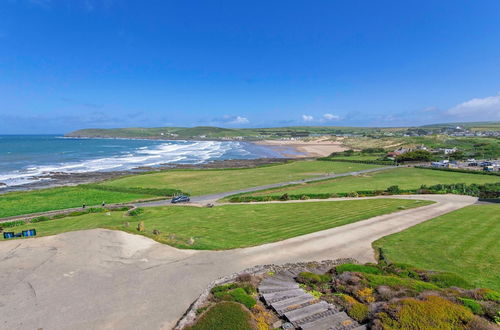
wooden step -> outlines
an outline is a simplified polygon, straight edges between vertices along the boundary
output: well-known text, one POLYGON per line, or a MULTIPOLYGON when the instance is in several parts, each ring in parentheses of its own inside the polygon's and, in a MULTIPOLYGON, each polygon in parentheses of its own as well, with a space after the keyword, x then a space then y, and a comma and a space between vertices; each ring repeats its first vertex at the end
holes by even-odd
POLYGON ((275 302, 283 300, 289 298, 298 296, 304 294, 304 291, 301 289, 291 289, 293 290, 288 290, 279 292, 264 294, 262 295, 267 304, 271 304, 275 302))
POLYGON ((337 312, 337 313, 325 316, 316 320, 304 323, 300 325, 301 329, 306 330, 320 330, 335 329, 340 326, 349 326, 358 323, 354 321, 344 312, 337 312))
POLYGON ((316 299, 312 296, 305 294, 306 295, 299 296, 292 298, 287 299, 274 304, 272 304, 272 306, 279 315, 283 315, 285 313, 295 309, 301 308, 314 303, 316 299))
POLYGON ((315 304, 309 305, 308 306, 287 312, 284 313, 285 317, 291 322, 295 322, 301 320, 319 313, 327 311, 329 309, 329 305, 325 302, 322 301, 315 304))

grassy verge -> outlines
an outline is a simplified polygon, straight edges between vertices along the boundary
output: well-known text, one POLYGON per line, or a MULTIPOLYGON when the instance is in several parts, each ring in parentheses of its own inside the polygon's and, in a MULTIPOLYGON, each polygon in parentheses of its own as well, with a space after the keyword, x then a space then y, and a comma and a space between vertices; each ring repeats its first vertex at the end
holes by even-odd
POLYGON ((470 184, 474 183, 479 184, 500 182, 500 177, 494 176, 461 173, 414 168, 396 168, 393 169, 359 175, 326 180, 317 182, 307 183, 275 189, 265 190, 245 195, 256 196, 280 196, 285 193, 292 195, 331 193, 347 193, 355 191, 374 190, 384 190, 390 186, 397 185, 401 190, 410 189, 417 189, 422 185, 428 185, 462 183, 470 184))
POLYGON ((214 250, 253 246, 277 241, 339 226, 397 211, 426 205, 432 203, 424 201, 388 199, 373 199, 336 202, 281 203, 267 204, 227 205, 211 208, 185 207, 169 207, 147 208, 137 216, 126 216, 121 212, 113 212, 105 214, 91 214, 19 226, 10 229, 19 232, 24 229, 35 228, 40 236, 52 235, 69 231, 98 228, 107 228, 127 231, 133 233, 139 233, 136 228, 140 220, 144 223, 145 231, 140 233, 159 242, 182 248, 214 250), (153 234, 153 230, 158 230, 160 234, 153 234))
POLYGON ((375 165, 321 161, 296 161, 281 165, 245 169, 197 170, 176 170, 157 173, 130 176, 106 182, 100 185, 108 187, 129 187, 150 188, 159 189, 167 187, 181 190, 194 196, 200 195, 217 193, 262 185, 303 179, 320 176, 333 173, 342 173, 380 167, 380 165, 375 165))
POLYGON ((385 237, 375 242, 374 246, 383 250, 385 258, 393 262, 411 264, 420 268, 451 272, 458 274, 477 287, 486 287, 496 290, 500 290, 500 242, 500 205, 474 205, 453 212, 415 226, 402 232, 385 237))
POLYGON ((84 203, 89 206, 94 205, 99 205, 103 202, 108 204, 134 201, 135 200, 153 198, 159 196, 154 194, 142 193, 138 191, 132 192, 127 192, 108 190, 94 189, 83 186, 77 186, 75 187, 63 187, 39 190, 27 192, 18 192, 8 193, 0 195, 0 217, 6 217, 47 211, 64 209, 77 207, 81 207, 84 203))

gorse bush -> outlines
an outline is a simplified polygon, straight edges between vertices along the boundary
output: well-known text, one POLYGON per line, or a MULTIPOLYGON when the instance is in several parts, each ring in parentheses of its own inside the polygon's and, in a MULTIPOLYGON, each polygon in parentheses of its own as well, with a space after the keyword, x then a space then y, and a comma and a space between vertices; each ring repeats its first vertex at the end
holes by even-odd
POLYGON ((387 312, 381 312, 376 315, 384 329, 466 329, 468 324, 473 320, 474 316, 468 308, 454 303, 444 298, 436 296, 427 296, 424 300, 420 300, 412 298, 405 298, 393 303, 389 304, 387 312))
POLYGON ((368 308, 369 307, 361 303, 357 302, 353 304, 347 309, 347 314, 355 320, 361 323, 365 322, 367 320, 369 312, 368 308))

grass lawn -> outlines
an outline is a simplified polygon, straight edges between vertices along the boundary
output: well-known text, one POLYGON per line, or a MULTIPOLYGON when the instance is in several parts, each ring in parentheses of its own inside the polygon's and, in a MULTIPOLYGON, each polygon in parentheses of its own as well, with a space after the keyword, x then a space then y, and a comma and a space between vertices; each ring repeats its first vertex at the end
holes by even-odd
POLYGON ((500 204, 492 205, 473 205, 447 214, 420 224, 396 234, 388 236, 374 242, 374 246, 382 248, 385 256, 392 262, 405 263, 424 269, 452 272, 459 275, 477 287, 485 287, 500 291, 500 204))
POLYGON ((438 184, 465 183, 469 184, 473 183, 482 184, 487 183, 500 182, 500 176, 496 176, 438 171, 425 169, 401 167, 377 172, 373 172, 355 176, 344 177, 316 182, 303 184, 276 189, 272 189, 248 194, 253 196, 266 195, 281 195, 285 192, 289 194, 326 193, 346 193, 354 191, 371 190, 384 190, 390 186, 397 185, 402 189, 415 189, 424 184, 428 186, 438 184))
POLYGON ((203 314, 199 319, 195 325, 186 328, 189 330, 250 330, 255 329, 252 325, 252 315, 243 305, 233 302, 221 302, 216 304, 203 314))
POLYGON ((283 182, 319 176, 331 173, 342 173, 372 168, 381 167, 380 165, 373 165, 324 161, 296 161, 287 164, 244 169, 200 170, 175 170, 149 174, 131 176, 102 183, 107 186, 151 188, 172 188, 181 190, 194 196, 228 191, 268 184, 283 182))
POLYGON ((91 214, 19 226, 8 230, 18 232, 24 229, 35 228, 40 236, 52 235, 69 231, 97 228, 106 228, 122 230, 138 234, 136 229, 139 221, 144 221, 145 227, 144 235, 161 242, 181 248, 200 249, 228 249, 258 245, 281 240, 343 225, 380 215, 415 207, 423 206, 432 203, 424 201, 389 199, 373 199, 371 200, 360 200, 328 202, 254 204, 225 205, 212 208, 203 208, 186 206, 172 207, 145 208, 143 214, 136 216, 126 216, 124 212, 113 212, 109 215, 105 214, 91 214), (160 230, 160 235, 152 235, 154 229, 160 230), (188 242, 191 237, 195 240, 191 246, 188 242), (124 222, 130 222, 129 228, 124 226, 124 222))
POLYGON ((135 193, 108 191, 78 187, 60 187, 55 188, 39 190, 27 192, 13 192, 0 195, 0 217, 4 217, 55 210, 78 207, 85 203, 89 206, 96 205, 100 205, 103 201, 107 203, 117 203, 157 197, 152 195, 135 193))

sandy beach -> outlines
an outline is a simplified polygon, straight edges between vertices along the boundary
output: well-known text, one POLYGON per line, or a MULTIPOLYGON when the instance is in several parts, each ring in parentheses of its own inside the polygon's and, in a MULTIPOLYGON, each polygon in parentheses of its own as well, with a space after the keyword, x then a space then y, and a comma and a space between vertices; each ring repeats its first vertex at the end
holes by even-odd
POLYGON ((340 152, 348 149, 343 146, 341 139, 334 141, 325 138, 319 138, 321 139, 307 140, 266 140, 255 142, 257 144, 267 146, 272 148, 279 152, 286 157, 300 158, 307 157, 324 157, 329 155, 334 152, 340 152))

